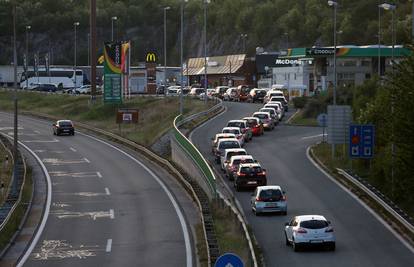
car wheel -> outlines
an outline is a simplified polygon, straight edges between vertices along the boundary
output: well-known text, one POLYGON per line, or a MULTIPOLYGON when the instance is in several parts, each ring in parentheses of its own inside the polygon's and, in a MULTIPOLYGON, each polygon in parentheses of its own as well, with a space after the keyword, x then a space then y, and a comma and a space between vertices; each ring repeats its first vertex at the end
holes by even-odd
POLYGON ((59 134, 59 131, 56 131, 56 135, 59 136, 60 132, 59 134))
POLYGON ((331 243, 333 244, 330 244, 328 248, 329 248, 330 251, 335 251, 336 247, 335 243, 331 243))
POLYGON ((287 216, 285 215, 287 215, 287 211, 283 211, 282 214, 283 215, 287 216))
POLYGON ((298 243, 297 245, 296 241, 295 243, 293 239, 292 244, 294 252, 296 252, 300 251, 300 248, 298 243))
POLYGON ((75 132, 72 132, 72 136, 76 135, 75 134, 75 132))
POLYGON ((285 242, 286 246, 290 246, 291 244, 287 237, 286 232, 285 235, 285 242))

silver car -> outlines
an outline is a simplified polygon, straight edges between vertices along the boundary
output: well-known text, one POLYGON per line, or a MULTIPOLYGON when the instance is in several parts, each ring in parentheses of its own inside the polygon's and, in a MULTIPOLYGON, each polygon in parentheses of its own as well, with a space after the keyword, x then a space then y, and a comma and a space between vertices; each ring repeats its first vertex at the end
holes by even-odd
POLYGON ((287 201, 285 193, 280 186, 274 185, 268 186, 258 186, 252 195, 251 202, 251 207, 253 212, 257 215, 262 213, 279 212, 286 216, 287 212, 287 201))
POLYGON ((286 245, 292 245, 295 252, 301 248, 307 246, 322 245, 327 246, 330 250, 335 251, 335 242, 336 242, 333 228, 328 220, 326 220, 324 216, 318 215, 301 215, 293 218, 290 222, 285 224, 285 231, 286 245))

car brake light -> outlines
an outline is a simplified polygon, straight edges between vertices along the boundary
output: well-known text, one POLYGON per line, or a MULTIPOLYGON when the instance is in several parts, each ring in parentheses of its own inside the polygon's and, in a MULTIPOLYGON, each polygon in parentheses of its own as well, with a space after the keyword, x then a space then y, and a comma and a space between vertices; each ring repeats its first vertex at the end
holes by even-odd
POLYGON ((333 232, 333 230, 334 232, 333 227, 329 227, 324 231, 328 233, 329 232, 333 232))
POLYGON ((302 228, 298 228, 297 230, 294 230, 294 232, 302 234, 307 233, 307 231, 306 230, 302 228))
POLYGON ((237 172, 237 175, 240 176, 246 176, 246 174, 245 173, 237 172))
POLYGON ((257 174, 257 175, 261 175, 262 176, 266 175, 266 172, 263 171, 263 172, 257 174))
POLYGON ((256 197, 256 201, 262 201, 264 200, 259 197, 256 197))
POLYGON ((286 201, 287 199, 287 197, 286 196, 282 196, 281 201, 286 201))

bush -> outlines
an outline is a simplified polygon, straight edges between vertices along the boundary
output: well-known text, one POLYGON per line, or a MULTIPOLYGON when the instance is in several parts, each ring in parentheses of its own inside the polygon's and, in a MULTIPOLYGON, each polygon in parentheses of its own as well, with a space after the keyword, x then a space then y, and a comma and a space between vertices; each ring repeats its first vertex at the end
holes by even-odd
POLYGON ((300 109, 304 108, 307 102, 307 99, 309 98, 302 96, 304 97, 297 97, 293 98, 293 101, 292 99, 295 108, 300 109))

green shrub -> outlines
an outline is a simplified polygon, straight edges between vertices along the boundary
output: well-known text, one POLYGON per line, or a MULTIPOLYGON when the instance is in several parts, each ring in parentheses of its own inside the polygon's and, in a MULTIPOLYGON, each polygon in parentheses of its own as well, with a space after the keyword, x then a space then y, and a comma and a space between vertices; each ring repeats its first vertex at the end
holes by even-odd
POLYGON ((304 108, 307 102, 308 98, 303 96, 304 97, 297 97, 293 98, 293 101, 292 99, 295 108, 300 109, 304 108))

